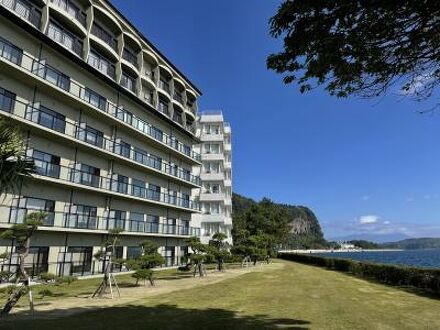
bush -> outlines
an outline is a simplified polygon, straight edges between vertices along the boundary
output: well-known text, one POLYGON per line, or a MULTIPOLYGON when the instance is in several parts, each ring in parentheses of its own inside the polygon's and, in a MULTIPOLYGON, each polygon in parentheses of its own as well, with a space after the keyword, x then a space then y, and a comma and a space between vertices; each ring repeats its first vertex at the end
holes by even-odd
POLYGON ((39 274, 40 279, 44 282, 51 282, 56 280, 57 276, 54 274, 46 272, 39 274))
POLYGON ((52 291, 46 288, 47 289, 43 289, 38 292, 41 296, 43 298, 48 296, 52 296, 54 295, 52 291))
POLYGON ((57 284, 61 284, 66 283, 69 285, 75 281, 77 280, 77 278, 73 276, 65 276, 61 277, 56 277, 55 281, 56 281, 57 284))
POLYGON ((279 253, 278 257, 282 259, 313 265, 343 272, 349 273, 362 278, 373 279, 381 283, 397 286, 409 286, 421 289, 427 292, 440 295, 440 269, 427 269, 390 265, 362 262, 346 259, 324 257, 307 254, 279 253))

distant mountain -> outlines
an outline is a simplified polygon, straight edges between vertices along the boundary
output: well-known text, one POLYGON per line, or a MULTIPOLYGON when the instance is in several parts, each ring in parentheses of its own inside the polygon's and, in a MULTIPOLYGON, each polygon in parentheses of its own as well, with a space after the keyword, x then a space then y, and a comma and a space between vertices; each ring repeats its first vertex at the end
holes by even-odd
POLYGON ((382 243, 400 241, 400 240, 409 239, 410 237, 403 234, 398 233, 392 234, 369 234, 363 233, 365 234, 353 234, 345 236, 341 236, 332 238, 331 240, 336 241, 344 241, 361 240, 373 242, 378 243, 382 243))
POLYGON ((381 248, 407 249, 409 250, 412 249, 440 249, 440 238, 412 238, 408 239, 405 239, 400 241, 394 242, 385 243, 380 245, 381 248))
MULTIPOLYGON (((304 206, 298 206, 286 204, 276 204, 278 207, 286 209, 291 218, 291 228, 289 237, 287 242, 285 248, 301 249, 320 248, 324 248, 328 246, 328 242, 324 239, 321 227, 318 220, 312 210, 304 206)), ((245 211, 258 203, 254 200, 234 193, 232 198, 233 216, 245 211)))

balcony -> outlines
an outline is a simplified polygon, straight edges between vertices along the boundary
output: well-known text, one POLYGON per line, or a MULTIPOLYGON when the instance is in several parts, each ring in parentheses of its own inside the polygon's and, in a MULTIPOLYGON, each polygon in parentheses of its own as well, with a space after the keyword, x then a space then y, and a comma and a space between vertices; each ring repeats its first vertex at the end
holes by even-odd
POLYGON ((137 63, 137 58, 135 54, 126 48, 124 48, 122 54, 122 58, 133 66, 137 69, 138 64, 137 63))
POLYGON ((70 1, 68 0, 51 0, 54 5, 61 9, 65 12, 70 16, 80 22, 83 27, 86 27, 86 14, 84 13, 70 1))
POLYGON ((118 57, 118 43, 116 37, 111 34, 95 23, 94 23, 91 30, 91 34, 96 37, 101 41, 100 45, 104 47, 102 48, 109 49, 111 54, 116 58, 118 57))
MULTIPOLYGON (((160 223, 144 221, 138 221, 120 218, 115 218, 103 216, 96 216, 85 213, 56 212, 49 212, 41 227, 40 225, 38 230, 45 230, 45 227, 66 229, 68 231, 72 229, 76 230, 93 231, 107 231, 111 229, 118 228, 124 229, 123 235, 128 234, 136 235, 141 234, 154 234, 174 236, 189 236, 200 235, 200 228, 177 225, 172 225, 160 223)), ((25 208, 2 205, 0 205, 0 224, 1 226, 23 223, 26 215, 32 212, 37 212, 40 210, 29 208, 25 208)))
POLYGON ((225 197, 224 193, 219 193, 221 192, 215 193, 213 193, 205 192, 200 194, 200 201, 222 201, 226 198, 225 197))
POLYGON ((200 175, 200 179, 203 181, 221 181, 224 179, 224 175, 223 172, 202 172, 200 175))
POLYGON ((161 79, 160 78, 158 86, 161 90, 166 92, 166 93, 169 98, 170 92, 170 86, 168 82, 161 79))
POLYGON ((219 152, 220 153, 203 153, 201 157, 202 157, 202 161, 220 161, 224 160, 224 154, 219 152))
POLYGON ((100 149, 113 155, 125 158, 129 161, 173 177, 195 186, 200 186, 200 178, 179 167, 174 167, 163 161, 157 161, 156 157, 150 155, 146 152, 123 143, 116 142, 105 137, 97 131, 93 131, 74 122, 67 121, 59 116, 51 110, 43 107, 37 108, 14 99, 5 95, 1 95, 0 102, 0 110, 10 113, 19 118, 48 129, 55 131, 64 135, 69 138, 84 142, 100 149))
POLYGON ((211 134, 204 132, 203 131, 200 137, 201 141, 206 142, 223 142, 224 136, 225 135, 218 133, 220 134, 211 134))
POLYGON ((136 83, 135 79, 126 74, 122 73, 121 80, 120 82, 121 86, 125 88, 133 93, 136 93, 136 83))
MULTIPOLYGON (((56 179, 55 183, 72 183, 77 185, 82 188, 88 189, 92 189, 96 191, 127 198, 148 201, 153 203, 157 203, 190 211, 199 211, 199 206, 197 202, 186 198, 182 198, 177 196, 159 192, 155 190, 145 188, 145 194, 138 194, 139 189, 132 189, 137 187, 136 186, 112 177, 106 177, 94 174, 78 169, 81 164, 74 164, 70 166, 65 166, 59 165, 59 177, 49 176, 46 171, 42 171, 37 175, 33 176, 38 179, 48 177, 56 179)), ((42 160, 38 160, 41 168, 49 168, 51 164, 42 160)))
POLYGON ((87 62, 92 66, 106 75, 115 80, 115 65, 95 51, 92 50, 89 54, 89 56, 87 62))
POLYGON ((37 28, 39 28, 41 19, 41 10, 29 2, 24 0, 0 0, 0 4, 6 8, 12 11, 17 15, 37 28))
POLYGON ((66 48, 70 50, 80 57, 82 57, 82 53, 83 47, 82 41, 80 40, 64 29, 60 28, 60 26, 54 22, 50 21, 47 32, 46 34, 53 40, 57 42, 66 48))
MULTIPOLYGON (((59 87, 75 98, 81 99, 89 104, 93 108, 106 113, 120 122, 124 122, 127 126, 131 126, 134 130, 140 132, 141 134, 169 147, 174 150, 198 163, 201 161, 201 155, 191 150, 191 147, 180 142, 177 143, 177 148, 175 141, 172 136, 168 135, 149 123, 137 117, 126 110, 122 109, 107 101, 103 108, 99 108, 91 101, 83 97, 87 89, 75 82, 70 80, 70 78, 46 63, 46 61, 37 59, 23 53, 21 49, 8 41, 0 38, 0 56, 3 62, 11 63, 18 66, 23 70, 37 77, 44 79, 49 84, 59 87), (125 113, 130 115, 124 116, 125 120, 120 118, 119 113, 125 113)), ((26 75, 26 80, 30 77, 26 75)))

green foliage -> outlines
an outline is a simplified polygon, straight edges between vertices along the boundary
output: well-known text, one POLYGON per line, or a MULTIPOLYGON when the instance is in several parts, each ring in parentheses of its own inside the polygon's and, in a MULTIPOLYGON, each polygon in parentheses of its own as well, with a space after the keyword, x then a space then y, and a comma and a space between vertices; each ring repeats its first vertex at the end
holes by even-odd
POLYGON ((376 249, 380 248, 380 245, 376 243, 364 240, 352 240, 348 242, 348 243, 352 244, 357 247, 364 249, 376 249))
POLYGON ((158 246, 153 242, 149 240, 144 240, 140 245, 142 252, 140 256, 134 259, 125 260, 124 263, 127 268, 131 270, 135 270, 135 271, 143 269, 149 269, 165 264, 165 259, 161 254, 157 252, 158 246))
POLYGON ((57 277, 56 275, 52 273, 44 272, 39 275, 40 280, 44 282, 50 282, 55 281, 57 277))
POLYGON ((408 92, 419 99, 431 96, 434 89, 438 85, 440 76, 438 49, 438 30, 440 10, 440 1, 407 1, 403 4, 399 1, 364 1, 348 0, 316 1, 286 0, 279 6, 277 14, 270 19, 270 34, 276 38, 283 38, 284 43, 282 52, 268 56, 267 67, 283 75, 284 84, 296 82, 303 93, 321 85, 332 95, 339 97, 346 97, 350 95, 358 95, 364 97, 376 97, 386 92, 392 84, 399 83, 403 92, 408 92))
POLYGON ((25 151, 25 144, 23 143, 22 134, 17 126, 3 118, 0 118, 0 195, 9 191, 16 192, 21 181, 21 176, 29 176, 35 173, 35 166, 33 160, 29 160, 26 156, 25 151))
POLYGON ((150 269, 138 269, 131 275, 135 280, 136 278, 136 285, 140 279, 144 281, 149 280, 151 281, 153 277, 153 271, 150 269))
MULTIPOLYGON (((268 251, 274 251, 277 246, 287 249, 296 249, 329 248, 328 242, 324 239, 322 231, 318 220, 312 211, 306 207, 283 204, 276 204, 265 198, 259 203, 237 194, 233 194, 232 205, 233 203, 233 215, 234 227, 232 231, 233 237, 234 245, 250 245, 249 239, 266 240, 267 245, 273 245, 268 251), (262 238, 250 238, 253 236, 259 236, 263 234, 262 238)), ((261 248, 261 244, 257 244, 261 248)))
POLYGON ((440 295, 440 270, 436 269, 426 269, 369 263, 345 259, 315 256, 308 254, 292 254, 282 253, 278 256, 283 259, 309 264, 343 272, 347 272, 359 277, 370 279, 389 285, 404 286, 410 286, 418 288, 428 292, 440 295))
POLYGON ((39 291, 38 290, 38 294, 40 294, 41 298, 53 296, 55 294, 49 289, 45 288, 43 289, 39 291))
POLYGON ((55 279, 56 283, 58 284, 62 284, 67 283, 65 284, 69 285, 74 282, 77 281, 77 277, 71 276, 61 276, 63 277, 57 276, 55 279))

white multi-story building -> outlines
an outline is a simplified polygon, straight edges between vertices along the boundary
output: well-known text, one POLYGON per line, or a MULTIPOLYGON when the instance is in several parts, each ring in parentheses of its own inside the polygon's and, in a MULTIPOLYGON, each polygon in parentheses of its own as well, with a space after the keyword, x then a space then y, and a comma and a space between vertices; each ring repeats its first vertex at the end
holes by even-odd
POLYGON ((202 243, 208 243, 209 241, 216 232, 221 232, 227 235, 227 242, 232 243, 231 231, 232 227, 232 169, 231 146, 231 128, 229 123, 225 122, 221 111, 206 111, 198 114, 196 135, 200 138, 201 144, 195 147, 196 152, 201 153, 202 165, 200 175, 202 187, 198 193, 202 214, 193 214, 192 218, 194 224, 201 228, 201 239, 202 243))
MULTIPOLYGON (((34 159, 38 173, 24 180, 19 190, 0 198, 0 231, 22 221, 29 212, 43 209, 48 215, 32 239, 31 253, 26 262, 31 274, 48 271, 60 275, 86 275, 102 271, 104 265, 93 258, 111 228, 123 228, 122 238, 116 252, 117 257, 130 258, 140 253, 139 243, 148 238, 157 243, 169 266, 178 264, 187 250, 185 239, 201 232, 190 223, 192 213, 200 213, 198 202, 191 200, 192 189, 200 189, 200 178, 190 171, 202 165, 200 155, 194 152, 193 145, 199 142, 195 134, 197 100, 201 92, 107 0, 0 0, 0 117, 8 118, 23 131, 28 156, 34 159)), ((0 240, 0 252, 7 251, 15 253, 10 241, 0 240)), ((14 267, 12 258, 10 264, 2 267, 14 267)))

